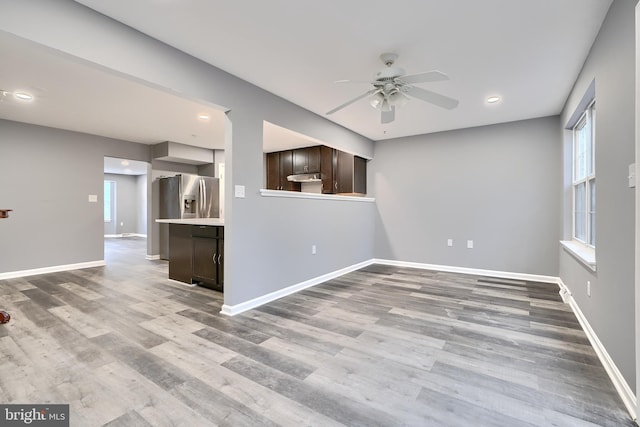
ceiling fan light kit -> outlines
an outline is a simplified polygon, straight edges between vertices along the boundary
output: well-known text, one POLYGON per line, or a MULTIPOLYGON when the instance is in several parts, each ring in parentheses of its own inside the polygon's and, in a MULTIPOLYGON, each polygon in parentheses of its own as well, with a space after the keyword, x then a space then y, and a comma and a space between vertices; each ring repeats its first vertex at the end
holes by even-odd
MULTIPOLYGON (((361 99, 372 96, 369 102, 371 106, 381 111, 381 123, 389 123, 395 120, 395 110, 404 106, 412 97, 446 109, 454 109, 458 104, 458 100, 412 85, 418 83, 448 80, 448 75, 436 70, 406 76, 405 69, 393 66, 398 55, 394 53, 382 53, 380 58, 386 67, 377 72, 374 76, 374 80, 370 82, 374 88, 363 94, 342 104, 325 114, 329 115, 350 105, 361 99)), ((340 83, 351 82, 342 79, 340 83)))

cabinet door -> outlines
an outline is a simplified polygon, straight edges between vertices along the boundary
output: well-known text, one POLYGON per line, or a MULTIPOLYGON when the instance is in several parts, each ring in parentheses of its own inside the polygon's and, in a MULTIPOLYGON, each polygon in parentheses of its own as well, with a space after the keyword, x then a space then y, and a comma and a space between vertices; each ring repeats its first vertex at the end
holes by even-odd
POLYGON ((293 173, 297 174, 316 173, 320 172, 320 146, 316 146, 312 147, 309 147, 293 150, 293 173))
POLYGON ((366 159, 354 155, 354 175, 353 179, 354 183, 354 187, 353 192, 356 193, 366 194, 367 190, 366 189, 366 159))
POLYGON ((292 168, 293 174, 301 174, 308 173, 308 157, 306 149, 302 148, 303 149, 296 149, 292 151, 292 164, 293 164, 292 168))
POLYGON ((320 149, 320 171, 322 182, 322 193, 327 194, 332 194, 336 192, 335 172, 336 154, 336 150, 326 146, 322 146, 320 149))
POLYGON ((337 193, 351 193, 355 190, 353 188, 354 156, 355 155, 337 150, 337 168, 336 172, 337 188, 337 193))
POLYGON ((266 158, 266 177, 267 181, 266 188, 268 189, 277 190, 281 189, 280 186, 280 156, 278 152, 272 153, 267 153, 266 158))
POLYGON ((217 277, 216 286, 219 290, 223 291, 224 275, 224 227, 218 227, 219 232, 218 230, 217 248, 219 256, 218 255, 217 272, 217 277))
POLYGON ((321 164, 321 151, 320 146, 315 146, 314 147, 310 147, 306 148, 307 154, 308 173, 319 173, 321 164))
POLYGON ((169 278, 186 283, 192 283, 192 261, 193 251, 191 237, 191 228, 189 225, 169 224, 169 278))
POLYGON ((301 187, 300 183, 288 181, 286 177, 293 174, 293 151, 291 150, 280 152, 280 185, 282 190, 293 191, 301 191, 301 187))
POLYGON ((218 239, 213 238, 193 237, 193 251, 194 255, 193 262, 193 277, 197 280, 201 280, 214 283, 217 282, 217 270, 218 254, 219 256, 217 245, 218 239))

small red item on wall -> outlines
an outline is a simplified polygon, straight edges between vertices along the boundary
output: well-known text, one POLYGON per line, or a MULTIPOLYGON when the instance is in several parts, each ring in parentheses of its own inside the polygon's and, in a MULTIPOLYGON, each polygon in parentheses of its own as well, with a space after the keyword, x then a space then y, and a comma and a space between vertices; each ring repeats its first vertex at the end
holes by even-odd
POLYGON ((0 209, 0 218, 8 218, 9 216, 9 212, 13 211, 11 210, 13 209, 0 209))
POLYGON ((10 314, 4 311, 0 311, 0 324, 3 324, 9 322, 10 318, 10 314))

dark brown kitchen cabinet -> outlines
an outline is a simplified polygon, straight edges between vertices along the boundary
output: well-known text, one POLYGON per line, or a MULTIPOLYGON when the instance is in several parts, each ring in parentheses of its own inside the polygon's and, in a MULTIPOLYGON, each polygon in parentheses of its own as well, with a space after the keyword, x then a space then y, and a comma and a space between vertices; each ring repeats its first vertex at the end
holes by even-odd
POLYGON ((354 156, 354 161, 353 184, 353 193, 366 194, 367 192, 366 181, 367 175, 366 170, 366 166, 367 160, 363 158, 358 156, 354 156))
POLYGON ((198 283, 203 286, 218 290, 223 290, 224 264, 224 228, 220 226, 196 226, 192 226, 193 252, 193 261, 192 282, 198 283))
POLYGON ((193 249, 191 237, 191 225, 169 224, 169 278, 175 280, 182 282, 191 283, 192 265, 193 249))
POLYGON ((319 173, 322 181, 322 194, 366 194, 366 159, 326 146, 315 146, 306 148, 270 153, 266 154, 266 167, 267 189, 295 191, 301 191, 301 184, 287 181, 287 176, 292 174, 319 173))
POLYGON ((266 172, 267 182, 266 189, 279 190, 280 188, 280 152, 274 152, 272 153, 267 153, 266 158, 266 172))
POLYGON ((224 226, 209 226, 169 224, 169 278, 178 281, 190 284, 196 283, 202 286, 221 291, 223 290, 224 267, 224 226))
POLYGON ((293 150, 288 150, 279 152, 267 153, 266 157, 267 179, 267 189, 277 190, 300 191, 301 187, 300 183, 288 181, 287 176, 294 174, 293 169, 293 150))
POLYGON ((326 194, 366 194, 366 159, 356 156, 352 154, 324 146, 321 146, 321 166, 322 192, 326 194))
POLYGON ((352 154, 337 150, 336 173, 336 193, 353 193, 353 170, 354 155, 352 154))
POLYGON ((321 156, 320 171, 322 183, 322 193, 327 194, 331 194, 335 193, 337 189, 337 185, 335 173, 336 169, 336 150, 330 147, 325 146, 321 146, 321 156))
POLYGON ((320 146, 302 148, 293 150, 293 174, 299 174, 316 173, 320 172, 321 154, 320 146))

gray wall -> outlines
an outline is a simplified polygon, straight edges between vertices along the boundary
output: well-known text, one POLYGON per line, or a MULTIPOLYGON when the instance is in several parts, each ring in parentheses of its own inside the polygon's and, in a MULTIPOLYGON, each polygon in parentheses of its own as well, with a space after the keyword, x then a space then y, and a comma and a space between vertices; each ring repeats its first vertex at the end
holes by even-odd
MULTIPOLYGON (((330 215, 335 205, 330 202, 319 205, 313 201, 263 198, 258 194, 262 185, 262 128, 265 120, 367 158, 372 157, 373 147, 371 141, 329 121, 174 49, 69 0, 56 1, 36 0, 19 2, 0 0, 3 12, 0 16, 0 29, 56 50, 60 55, 70 55, 77 61, 85 60, 111 72, 131 77, 140 82, 222 107, 228 112, 225 140, 226 189, 225 218, 225 304, 235 305, 285 286, 372 258, 372 250, 368 243, 373 233, 373 226, 366 216, 366 209, 371 210, 372 204, 345 203, 336 209, 342 216, 330 215), (312 244, 303 227, 322 229, 323 237, 351 243, 328 251, 319 251, 318 255, 296 266, 300 256, 289 253, 292 246, 304 248, 312 244), (238 199, 232 197, 234 185, 246 186, 246 198, 238 199), (276 271, 283 259, 288 259, 293 263, 276 271), (303 214, 310 214, 303 225, 296 226, 303 214), (265 241, 269 239, 275 244, 265 251, 265 241), (286 239, 286 245, 276 245, 277 239, 286 239), (357 249, 353 242, 361 242, 357 249)), ((95 234, 102 233, 103 223, 96 223, 95 234)))
POLYGON ((146 174, 140 177, 136 176, 117 174, 104 174, 104 180, 116 181, 116 208, 114 217, 112 222, 108 223, 104 222, 104 234, 122 234, 127 233, 146 234, 146 174), (139 185, 141 181, 144 185, 139 185))
POLYGON ((147 215, 148 211, 147 207, 148 203, 148 174, 136 176, 136 225, 136 234, 147 235, 147 215))
POLYGON ((375 143, 375 158, 369 162, 368 176, 371 195, 377 198, 375 254, 378 258, 462 267, 556 276, 558 272, 558 239, 560 227, 560 202, 561 142, 558 116, 398 139, 375 143), (474 249, 467 249, 466 240, 474 240, 474 249), (447 239, 453 239, 454 247, 447 247, 447 239))
POLYGON ((109 156, 144 161, 148 161, 148 146, 89 135, 0 120, 0 206, 14 210, 9 218, 0 222, 0 273, 103 260, 103 199, 104 157, 109 156), (98 203, 88 203, 88 195, 98 195, 98 203))
MULTIPOLYGON (((611 7, 563 112, 561 125, 566 124, 591 82, 595 79, 596 112, 596 135, 595 158, 597 199, 596 242, 597 273, 592 272, 563 250, 560 253, 560 276, 631 388, 635 391, 634 274, 634 216, 635 190, 628 187, 628 165, 634 162, 635 126, 635 10, 636 0, 615 0, 611 7), (586 295, 586 281, 591 281, 591 298, 586 295)), ((564 186, 565 192, 564 238, 571 238, 570 162, 570 136, 567 130, 565 157, 566 170, 564 186)))

